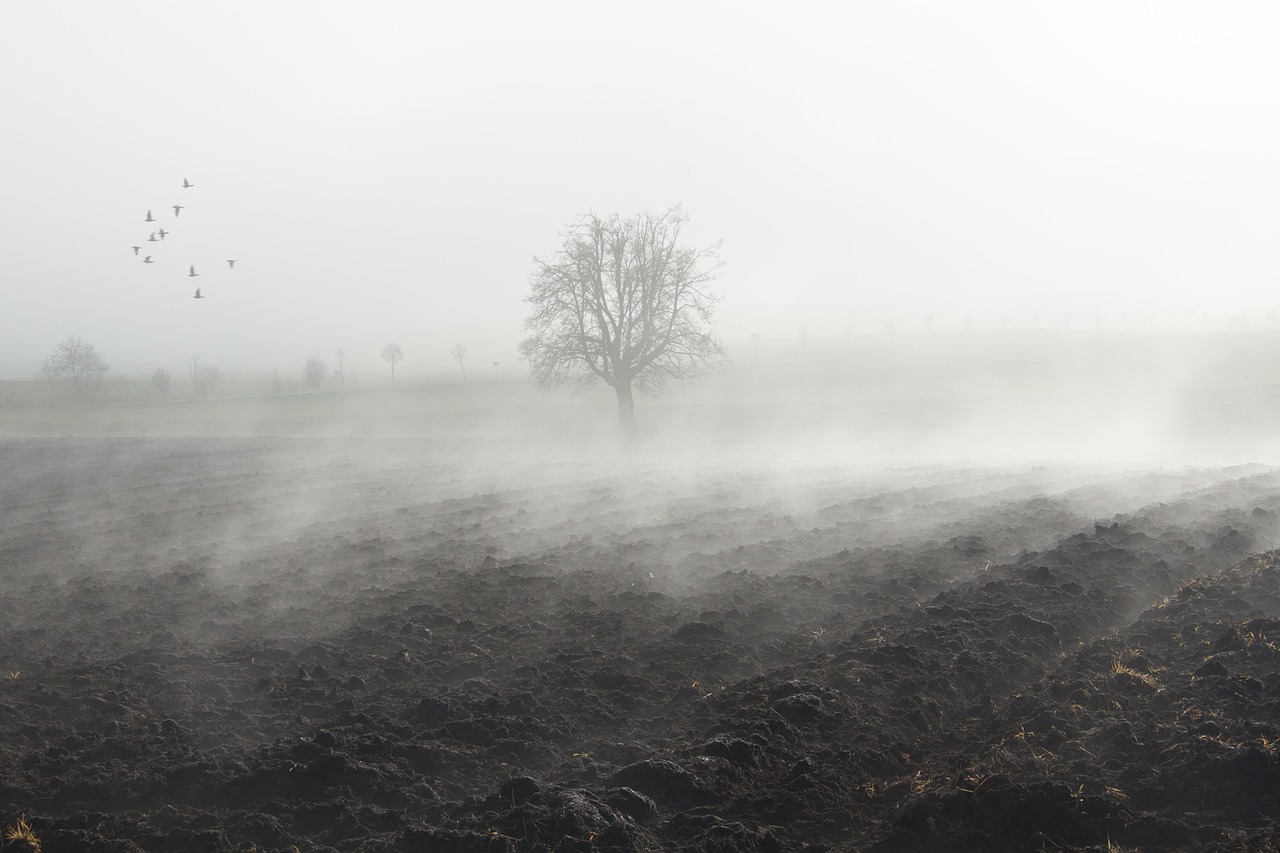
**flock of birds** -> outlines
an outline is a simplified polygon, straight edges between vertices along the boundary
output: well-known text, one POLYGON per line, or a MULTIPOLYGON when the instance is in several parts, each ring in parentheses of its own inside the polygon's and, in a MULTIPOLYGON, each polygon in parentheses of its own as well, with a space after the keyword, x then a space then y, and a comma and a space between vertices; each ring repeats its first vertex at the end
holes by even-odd
MULTIPOLYGON (((149 234, 146 242, 163 242, 172 233, 161 226, 149 234)), ((141 257, 143 264, 155 264, 154 256, 150 254, 142 256, 143 247, 135 244, 132 248, 135 257, 141 257)), ((175 204, 171 206, 176 220, 179 216, 185 205, 175 204)), ((143 221, 149 223, 158 221, 152 214, 152 210, 149 209, 143 221)), ((199 277, 200 274, 195 271, 194 264, 190 264, 188 274, 189 278, 199 277)), ((182 188, 189 189, 195 186, 184 176, 182 188)), ((197 286, 193 298, 198 299, 206 298, 201 292, 201 288, 197 286)), ((227 259, 229 269, 235 270, 236 259, 227 259)))

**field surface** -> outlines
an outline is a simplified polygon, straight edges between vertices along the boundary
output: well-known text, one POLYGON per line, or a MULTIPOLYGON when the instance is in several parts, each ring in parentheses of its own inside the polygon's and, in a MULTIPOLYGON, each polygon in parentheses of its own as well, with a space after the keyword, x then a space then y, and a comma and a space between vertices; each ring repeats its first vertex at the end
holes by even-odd
POLYGON ((47 851, 273 850, 410 851, 607 850, 805 851, 850 850, 1265 849, 1275 843, 1280 756, 1280 562, 1275 553, 1280 473, 1259 465, 1130 470, 1122 466, 832 465, 632 454, 603 464, 597 455, 459 454, 432 443, 387 439, 157 437, 6 438, 0 455, 0 822, 25 820, 47 851))
POLYGON ((1064 356, 1045 338, 1020 354, 889 339, 796 369, 750 366, 642 405, 640 445, 620 444, 608 393, 545 397, 516 382, 377 390, 0 406, 0 849, 58 851, 710 851, 1271 850, 1280 838, 1280 470, 1258 463, 1279 458, 1280 395, 1266 351, 1133 346, 1121 353, 1080 345, 1064 356))

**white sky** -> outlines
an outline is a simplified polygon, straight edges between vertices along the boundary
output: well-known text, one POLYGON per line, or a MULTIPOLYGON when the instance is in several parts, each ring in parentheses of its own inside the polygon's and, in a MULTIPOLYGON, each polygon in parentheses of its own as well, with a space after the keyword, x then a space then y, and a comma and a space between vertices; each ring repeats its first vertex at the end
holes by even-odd
POLYGON ((689 243, 724 241, 719 333, 726 339, 794 337, 803 324, 817 337, 896 319, 906 328, 924 316, 1184 310, 1263 312, 1280 307, 1280 9, 1273 3, 858 2, 781 11, 782 4, 177 2, 7 2, 0 16, 1 281, 0 368, 29 376, 59 339, 78 333, 120 370, 181 369, 192 351, 221 368, 300 371, 306 356, 345 346, 353 368, 384 371, 376 352, 393 339, 408 353, 400 370, 445 372, 454 341, 469 342, 474 364, 516 363, 532 256, 554 253, 562 226, 577 215, 687 207, 689 243), (173 235, 161 245, 146 243, 148 208, 173 235), (156 264, 142 265, 130 245, 151 248, 156 264))

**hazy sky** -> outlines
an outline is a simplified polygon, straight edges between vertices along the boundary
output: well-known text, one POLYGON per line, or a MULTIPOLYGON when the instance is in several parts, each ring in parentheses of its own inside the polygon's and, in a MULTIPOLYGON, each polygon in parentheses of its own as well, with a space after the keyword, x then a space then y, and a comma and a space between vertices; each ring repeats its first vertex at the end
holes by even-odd
POLYGON ((192 351, 221 368, 299 371, 306 356, 346 346, 354 368, 383 369, 376 352, 393 339, 405 348, 404 372, 449 370, 452 343, 468 341, 473 361, 515 364, 532 256, 554 253, 564 224, 585 211, 631 213, 685 204, 690 244, 724 240, 719 333, 726 339, 793 337, 803 324, 816 336, 936 315, 1180 310, 1267 311, 1280 306, 1280 10, 1272 3, 832 3, 783 12, 780 4, 149 2, 6 3, 0 22, 3 302, 0 366, 27 376, 61 337, 81 334, 119 370, 180 369, 192 351), (163 244, 148 243, 147 209, 172 233, 163 244), (143 266, 132 244, 157 261, 143 266))

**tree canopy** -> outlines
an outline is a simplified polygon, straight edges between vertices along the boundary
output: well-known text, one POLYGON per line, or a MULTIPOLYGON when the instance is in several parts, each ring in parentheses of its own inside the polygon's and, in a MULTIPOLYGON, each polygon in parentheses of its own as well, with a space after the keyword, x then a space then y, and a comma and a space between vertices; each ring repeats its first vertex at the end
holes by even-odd
POLYGON ((390 365, 393 387, 395 383, 395 365, 406 356, 398 343, 393 342, 386 345, 381 352, 380 357, 390 365))
POLYGON ((647 395, 660 391, 668 380, 692 378, 724 362, 725 349, 710 329, 716 298, 708 288, 720 269, 719 244, 698 250, 679 246, 681 230, 688 217, 678 205, 658 215, 645 213, 626 219, 588 214, 569 227, 560 250, 550 260, 535 257, 526 329, 533 334, 520 345, 537 387, 546 390, 576 378, 582 388, 600 379, 616 390, 623 429, 633 435, 635 431, 633 388, 647 395))
POLYGON ((91 344, 85 342, 77 336, 70 336, 58 344, 42 364, 42 374, 51 379, 67 379, 75 396, 79 397, 94 389, 108 371, 108 365, 91 344))

